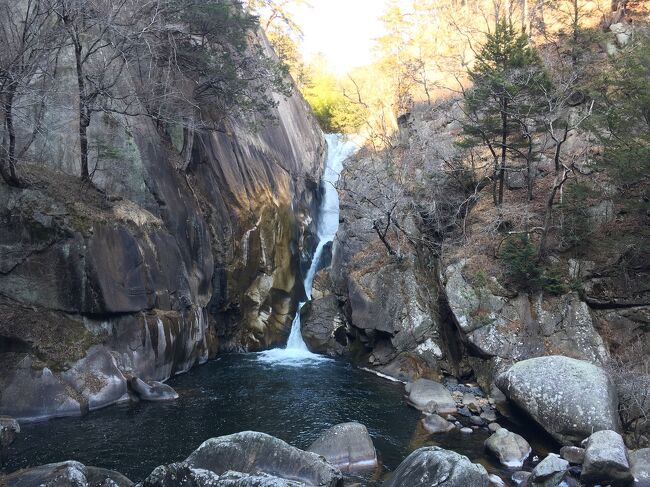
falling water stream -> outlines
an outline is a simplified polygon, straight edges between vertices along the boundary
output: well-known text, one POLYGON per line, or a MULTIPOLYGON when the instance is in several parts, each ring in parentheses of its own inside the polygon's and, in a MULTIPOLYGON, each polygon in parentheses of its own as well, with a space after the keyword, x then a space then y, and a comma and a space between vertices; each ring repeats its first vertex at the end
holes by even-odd
MULTIPOLYGON (((339 200, 336 185, 339 179, 344 160, 351 155, 356 148, 355 144, 336 134, 328 134, 326 137, 328 152, 321 184, 323 195, 318 217, 317 234, 319 241, 313 256, 310 267, 303 281, 304 289, 307 300, 311 299, 312 285, 315 275, 318 270, 324 248, 329 243, 333 241, 339 226, 339 200)), ((259 360, 263 362, 299 366, 306 362, 323 361, 329 359, 323 356, 311 353, 308 349, 302 337, 300 311, 307 302, 301 302, 298 307, 292 325, 286 347, 278 348, 263 352, 258 355, 259 360)))

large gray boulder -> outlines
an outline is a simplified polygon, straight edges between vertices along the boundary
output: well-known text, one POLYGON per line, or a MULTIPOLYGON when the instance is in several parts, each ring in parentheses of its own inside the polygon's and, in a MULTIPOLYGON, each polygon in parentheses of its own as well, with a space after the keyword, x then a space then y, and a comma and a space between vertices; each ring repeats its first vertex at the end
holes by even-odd
POLYGON ((594 431, 607 430, 620 431, 620 422, 618 414, 618 402, 616 390, 603 369, 588 362, 561 356, 545 356, 522 361, 515 364, 496 378, 496 384, 508 398, 527 413, 557 440, 564 444, 572 444, 580 442, 594 431))
POLYGON ((504 428, 500 428, 484 442, 486 449, 496 456, 501 464, 508 467, 514 468, 523 466, 524 461, 528 458, 532 450, 528 442, 523 437, 504 428))
POLYGON ((545 458, 533 469, 529 482, 535 487, 555 487, 559 485, 570 465, 569 462, 563 459, 558 455, 551 453, 545 458))
POLYGON ((440 487, 488 487, 489 483, 488 473, 482 465, 474 464, 466 457, 457 453, 437 447, 424 447, 413 452, 401 463, 389 479, 384 483, 382 487, 429 487, 433 486, 440 487))
POLYGON ((372 469, 378 466, 377 456, 372 439, 366 427, 362 424, 355 422, 349 422, 336 425, 330 428, 309 447, 308 451, 322 456, 331 464, 342 471, 347 472, 372 469))
POLYGON ((0 480, 0 484, 4 487, 132 487, 134 483, 120 473, 96 467, 88 467, 76 461, 67 461, 65 462, 44 465, 16 472, 0 480))
POLYGON ((258 475, 244 474, 237 472, 227 472, 222 475, 218 475, 212 471, 201 469, 192 468, 185 462, 171 464, 157 467, 138 487, 305 487, 305 483, 291 481, 263 474, 258 475))
POLYGON ((303 307, 301 318, 301 330, 303 338, 310 350, 316 353, 335 355, 343 354, 347 345, 346 326, 340 311, 337 296, 332 293, 322 298, 313 300, 303 307))
POLYGON ((426 379, 419 379, 414 382, 406 384, 406 391, 408 394, 408 402, 414 407, 422 411, 431 413, 446 414, 456 412, 456 404, 448 389, 444 385, 434 381, 426 379))
POLYGON ((596 484, 609 484, 617 486, 629 485, 633 480, 627 455, 627 451, 621 435, 614 431, 608 430, 596 432, 589 437, 586 448, 584 462, 582 468, 581 480, 589 485, 596 484))
POLYGON ((638 487, 646 487, 650 486, 650 448, 646 448, 630 451, 628 455, 632 474, 638 487))
POLYGON ((314 453, 300 450, 275 437, 262 433, 247 431, 231 435, 214 438, 205 441, 185 460, 190 468, 208 470, 220 475, 228 471, 234 471, 246 474, 266 474, 284 479, 303 483, 307 486, 320 487, 339 487, 342 483, 342 475, 340 471, 328 463, 320 456, 314 453))

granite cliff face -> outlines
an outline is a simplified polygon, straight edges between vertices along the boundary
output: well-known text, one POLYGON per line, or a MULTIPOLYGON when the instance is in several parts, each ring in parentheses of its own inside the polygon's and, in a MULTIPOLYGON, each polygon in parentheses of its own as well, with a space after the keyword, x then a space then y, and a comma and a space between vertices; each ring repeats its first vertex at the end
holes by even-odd
MULTIPOLYGON (((23 189, 0 186, 0 412, 24 419, 74 415, 129 398, 128 379, 135 376, 147 381, 161 381, 207 360, 221 350, 256 350, 284 342, 299 293, 301 261, 314 249, 312 236, 324 148, 322 134, 300 94, 277 100, 276 121, 256 131, 236 120, 228 120, 219 131, 178 130, 162 134, 147 118, 96 116, 89 132, 97 147, 96 189, 82 184, 72 175, 77 146, 72 128, 75 122, 65 110, 48 112, 47 121, 57 120, 47 138, 33 147, 49 164, 24 167, 30 185, 23 189), (101 152, 100 146, 111 146, 111 153, 101 152)), ((59 84, 64 88, 70 80, 63 69, 59 84)))

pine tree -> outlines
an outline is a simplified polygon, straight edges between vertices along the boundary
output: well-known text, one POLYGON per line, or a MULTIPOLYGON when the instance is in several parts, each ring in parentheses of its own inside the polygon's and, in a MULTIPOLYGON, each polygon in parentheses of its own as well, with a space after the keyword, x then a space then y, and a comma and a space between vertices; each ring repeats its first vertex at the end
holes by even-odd
POLYGON ((531 129, 530 125, 539 111, 541 100, 539 95, 548 82, 547 75, 537 54, 530 45, 526 34, 516 30, 512 23, 502 19, 497 24, 493 33, 488 34, 485 42, 477 56, 474 69, 469 70, 469 76, 473 86, 465 92, 465 108, 468 120, 464 125, 465 132, 469 137, 470 143, 478 141, 489 149, 494 159, 494 201, 497 205, 503 202, 504 185, 509 153, 525 157, 530 164, 531 151, 524 152, 519 148, 521 141, 513 140, 514 134, 527 133, 527 146, 532 147, 531 129))

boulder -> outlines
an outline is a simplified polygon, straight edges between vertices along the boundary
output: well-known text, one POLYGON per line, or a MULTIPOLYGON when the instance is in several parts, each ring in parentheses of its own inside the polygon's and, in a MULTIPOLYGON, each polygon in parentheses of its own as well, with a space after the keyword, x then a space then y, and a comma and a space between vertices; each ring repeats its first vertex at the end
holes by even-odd
POLYGON ((4 451, 15 439, 20 432, 20 426, 17 420, 11 417, 7 416, 0 416, 0 450, 4 451))
POLYGON ((456 412, 456 404, 448 389, 443 385, 437 382, 426 379, 419 379, 414 382, 406 385, 406 390, 408 397, 409 404, 422 411, 431 413, 446 414, 456 412))
POLYGON ((190 468, 208 470, 220 475, 230 471, 258 475, 262 473, 316 487, 339 487, 342 479, 342 473, 315 453, 302 451, 277 438, 263 433, 247 431, 231 435, 214 438, 205 441, 185 461, 190 468))
POLYGON ((309 447, 308 451, 322 456, 331 464, 342 471, 349 472, 376 468, 378 464, 376 453, 372 439, 365 426, 356 422, 349 422, 333 426, 322 435, 309 447))
POLYGON ((637 483, 650 486, 650 448, 645 448, 643 449, 634 450, 629 452, 629 461, 632 475, 633 475, 637 483))
POLYGON ((348 343, 345 323, 339 309, 338 299, 335 295, 331 294, 322 298, 313 300, 303 307, 301 319, 301 331, 305 342, 311 351, 315 353, 335 355, 339 355, 343 353, 348 343))
POLYGON ((141 400, 150 401, 163 401, 174 400, 179 397, 177 392, 169 385, 156 381, 150 381, 146 382, 137 377, 133 377, 129 382, 130 388, 141 400))
POLYGON ((555 487, 559 485, 569 467, 569 462, 559 457, 559 455, 551 453, 538 464, 532 471, 529 481, 534 487, 555 487))
POLYGON ((582 448, 574 446, 563 446, 560 450, 560 456, 571 464, 578 465, 582 464, 584 460, 585 450, 582 448))
POLYGON ((627 451, 621 435, 614 431, 608 430, 594 432, 589 438, 586 447, 584 460, 582 468, 581 480, 588 484, 597 484, 628 485, 633 481, 633 477, 630 468, 627 455, 627 451))
POLYGON ((436 414, 432 414, 422 419, 422 423, 426 431, 430 433, 445 433, 450 431, 455 428, 454 424, 436 414))
POLYGON ((181 462, 157 467, 138 487, 305 487, 305 483, 291 481, 264 474, 254 475, 237 472, 227 472, 222 475, 218 475, 212 471, 192 468, 186 462, 181 462))
POLYGON ((502 427, 492 434, 484 443, 486 449, 496 456, 501 464, 508 467, 521 467, 530 454, 532 450, 528 442, 521 436, 511 432, 502 427))
POLYGON ((579 442, 590 435, 593 431, 606 430, 620 430, 617 393, 606 373, 603 369, 588 362, 561 356, 545 356, 522 361, 515 364, 497 377, 496 384, 506 396, 530 416, 557 440, 565 445, 579 442))
POLYGON ((127 381, 117 366, 113 357, 106 348, 99 346, 90 348, 85 357, 77 362, 68 370, 62 374, 62 380, 80 394, 85 399, 89 412, 120 402, 128 400, 127 387, 127 381))
POLYGON ((86 466, 76 461, 67 461, 65 462, 44 465, 15 472, 2 479, 4 487, 122 487, 130 487, 134 485, 131 481, 120 473, 100 468, 86 466))
POLYGON ((424 447, 413 452, 399 465, 390 478, 384 483, 382 487, 429 487, 434 485, 438 487, 488 487, 489 483, 488 473, 483 466, 473 463, 466 457, 457 453, 437 447, 424 447))

